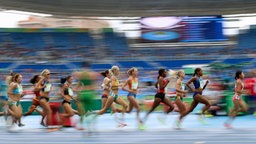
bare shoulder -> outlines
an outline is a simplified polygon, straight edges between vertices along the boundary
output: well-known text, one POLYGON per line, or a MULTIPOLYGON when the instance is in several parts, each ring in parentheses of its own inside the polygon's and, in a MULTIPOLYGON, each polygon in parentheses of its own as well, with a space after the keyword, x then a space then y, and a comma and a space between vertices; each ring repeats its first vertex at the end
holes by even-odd
POLYGON ((198 77, 194 76, 192 77, 191 77, 189 81, 192 82, 198 79, 196 78, 198 77))
POLYGON ((13 82, 11 82, 9 86, 10 87, 14 88, 18 86, 18 84, 13 82))
POLYGON ((111 76, 111 80, 116 80, 116 77, 115 76, 111 76))
POLYGON ((238 79, 236 82, 236 84, 242 84, 243 83, 242 80, 238 79))
POLYGON ((179 78, 176 82, 177 86, 179 84, 181 84, 181 80, 179 78))

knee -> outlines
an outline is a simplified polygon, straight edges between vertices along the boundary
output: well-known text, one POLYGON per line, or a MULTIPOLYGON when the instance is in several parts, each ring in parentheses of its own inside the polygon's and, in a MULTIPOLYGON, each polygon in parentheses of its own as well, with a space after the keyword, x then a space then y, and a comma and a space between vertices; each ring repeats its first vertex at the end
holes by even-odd
POLYGON ((175 105, 170 105, 169 110, 169 111, 173 111, 175 107, 173 106, 175 105))
POLYGON ((174 106, 169 106, 169 109, 165 112, 168 113, 169 113, 173 111, 174 110, 174 106))
POLYGON ((126 105, 125 103, 123 106, 124 109, 127 109, 128 107, 127 103, 126 105))
MULTIPOLYGON (((105 107, 103 109, 104 113, 105 112, 111 107, 109 107, 105 105, 105 107)), ((114 110, 116 110, 115 108, 114 110)))
POLYGON ((233 110, 234 112, 238 112, 240 110, 238 108, 234 108, 233 110))
POLYGON ((245 107, 241 109, 242 112, 246 112, 248 109, 248 107, 245 107))
POLYGON ((211 105, 209 104, 211 103, 208 103, 204 105, 209 109, 211 105))
POLYGON ((248 111, 248 107, 247 108, 246 106, 245 111, 248 111))
MULTIPOLYGON (((107 112, 107 108, 103 108, 99 113, 99 114, 103 114, 103 113, 107 112)), ((114 109, 114 111, 115 111, 115 110, 114 109)))
POLYGON ((187 111, 184 111, 180 112, 181 117, 182 116, 185 116, 187 111))
POLYGON ((190 110, 187 110, 186 114, 190 113, 194 110, 192 109, 188 109, 190 110))
MULTIPOLYGON (((140 111, 140 108, 139 107, 135 107, 137 113, 141 112, 140 111)), ((132 111, 132 107, 130 110, 130 107, 128 111, 127 109, 127 113, 130 113, 132 111)))
POLYGON ((18 120, 20 118, 18 114, 16 114, 12 116, 15 120, 18 120))
POLYGON ((128 113, 129 113, 133 110, 130 109, 125 112, 128 113))
POLYGON ((20 119, 22 117, 22 113, 20 112, 18 112, 14 114, 16 115, 12 116, 16 119, 20 119))
POLYGON ((115 113, 117 111, 116 108, 111 108, 112 112, 115 113))

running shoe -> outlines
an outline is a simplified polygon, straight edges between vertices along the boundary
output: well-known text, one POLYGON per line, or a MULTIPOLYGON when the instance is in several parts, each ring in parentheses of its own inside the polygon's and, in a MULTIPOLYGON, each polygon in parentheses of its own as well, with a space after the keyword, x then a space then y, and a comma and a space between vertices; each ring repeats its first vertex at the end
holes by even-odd
POLYGON ((196 118, 198 118, 199 122, 205 125, 208 125, 208 122, 205 120, 204 115, 200 115, 196 118))

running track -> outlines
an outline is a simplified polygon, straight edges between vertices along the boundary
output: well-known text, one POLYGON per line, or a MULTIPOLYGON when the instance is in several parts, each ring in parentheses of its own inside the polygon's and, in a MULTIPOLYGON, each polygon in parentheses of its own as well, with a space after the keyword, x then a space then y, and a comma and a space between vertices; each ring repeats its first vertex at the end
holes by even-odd
MULTIPOLYGON (((21 128, 17 128, 12 130, 8 130, 2 117, 0 119, 1 124, 0 135, 0 144, 73 144, 117 144, 121 143, 126 144, 154 144, 158 143, 165 144, 231 144, 256 144, 256 117, 251 115, 247 116, 239 116, 233 124, 234 128, 232 129, 227 129, 223 127, 223 123, 227 117, 219 117, 207 118, 208 125, 204 125, 199 122, 196 115, 190 115, 184 120, 182 129, 178 130, 174 128, 174 121, 178 115, 174 113, 170 115, 166 118, 166 124, 161 123, 156 119, 162 113, 152 113, 146 123, 147 129, 143 131, 136 129, 135 113, 133 113, 125 116, 128 126, 123 128, 117 128, 113 115, 107 114, 98 117, 96 123, 96 131, 90 134, 86 131, 79 131, 73 128, 66 128, 53 132, 48 132, 38 124, 40 117, 38 116, 29 116, 22 119, 23 123, 27 125, 21 128)), ((72 120, 76 121, 78 117, 74 116, 72 120)), ((144 116, 144 112, 140 115, 144 116)))

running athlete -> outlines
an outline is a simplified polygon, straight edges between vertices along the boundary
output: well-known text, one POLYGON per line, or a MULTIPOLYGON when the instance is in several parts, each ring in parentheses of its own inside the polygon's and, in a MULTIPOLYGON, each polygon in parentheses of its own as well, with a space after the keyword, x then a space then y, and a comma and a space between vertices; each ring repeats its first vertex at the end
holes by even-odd
POLYGON ((60 93, 63 98, 62 105, 64 109, 64 113, 60 115, 63 117, 71 117, 75 115, 73 114, 79 114, 78 111, 77 111, 73 109, 72 108, 71 104, 71 100, 77 101, 74 97, 74 92, 72 87, 71 86, 73 81, 73 77, 71 76, 67 76, 66 78, 62 78, 61 81, 62 86, 60 90, 60 93))
POLYGON ((20 99, 24 96, 23 91, 22 84, 21 86, 22 79, 22 75, 20 74, 15 74, 12 80, 13 80, 10 84, 8 88, 8 93, 7 91, 8 97, 8 104, 9 102, 8 108, 9 106, 8 113, 12 116, 13 120, 13 127, 15 123, 18 123, 18 126, 23 126, 25 125, 21 124, 22 110, 22 108, 20 104, 20 99))
POLYGON ((23 115, 26 116, 27 116, 32 114, 35 109, 40 115, 41 113, 42 117, 40 124, 44 126, 45 126, 44 123, 44 119, 45 117, 42 111, 38 110, 37 107, 38 106, 40 105, 39 101, 40 95, 40 89, 38 89, 36 88, 36 84, 38 83, 41 78, 40 75, 34 75, 32 79, 30 80, 30 84, 31 82, 34 86, 33 93, 34 91, 35 97, 33 99, 32 104, 29 109, 30 110, 23 115))
POLYGON ((111 89, 110 95, 107 99, 107 101, 105 105, 101 110, 97 112, 98 115, 102 115, 103 114, 110 108, 113 103, 114 102, 122 106, 122 117, 120 121, 118 121, 119 125, 118 126, 122 127, 128 125, 124 123, 124 114, 126 111, 128 106, 127 104, 122 98, 118 96, 119 87, 120 85, 118 80, 117 77, 119 73, 119 69, 118 66, 112 66, 112 67, 109 72, 111 73, 111 79, 110 77, 111 83, 110 81, 111 89))
MULTIPOLYGON (((42 106, 43 111, 43 115, 47 117, 46 118, 47 120, 45 125, 47 126, 52 125, 52 111, 50 107, 49 101, 50 97, 50 93, 52 85, 50 82, 50 74, 51 74, 49 70, 47 69, 46 69, 41 72, 41 77, 42 77, 36 85, 36 89, 39 90, 40 90, 40 94, 39 101, 41 108, 42 106)), ((51 131, 51 129, 48 130, 51 131)))
MULTIPOLYGON (((106 70, 106 71, 99 73, 103 76, 104 76, 103 82, 101 86, 103 90, 103 93, 101 97, 102 103, 102 108, 104 108, 106 104, 108 98, 111 90, 111 82, 110 77, 111 79, 111 75, 109 71, 110 70, 106 70)), ((113 113, 115 113, 116 111, 119 112, 123 111, 115 107, 114 103, 112 103, 111 108, 113 113)))
POLYGON ((177 106, 179 110, 180 115, 178 119, 176 125, 177 123, 177 128, 181 128, 182 114, 183 116, 186 112, 186 106, 183 102, 183 97, 187 95, 185 94, 189 91, 187 90, 185 90, 185 83, 184 85, 183 80, 185 76, 185 75, 184 71, 181 70, 177 72, 178 80, 177 78, 176 87, 176 92, 175 103, 177 106))
POLYGON ((198 117, 200 121, 204 122, 203 121, 204 115, 206 111, 210 108, 210 103, 202 94, 204 89, 205 89, 209 82, 208 79, 205 84, 204 86, 203 83, 201 79, 201 76, 203 76, 203 70, 200 68, 196 68, 194 71, 193 77, 189 80, 186 84, 187 87, 194 92, 193 96, 193 100, 190 106, 188 111, 184 114, 181 115, 180 118, 181 119, 188 114, 191 113, 198 104, 201 103, 205 105, 202 110, 202 114, 198 117), (193 88, 189 85, 192 83, 194 84, 194 88, 193 88))
POLYGON ((155 110, 155 108, 157 108, 160 104, 162 102, 168 106, 169 106, 169 108, 166 112, 167 114, 171 112, 172 110, 173 112, 174 107, 170 100, 166 97, 165 98, 166 90, 166 86, 168 85, 169 81, 166 77, 167 75, 167 71, 164 69, 159 69, 158 74, 159 74, 157 78, 157 81, 155 85, 157 89, 158 89, 156 94, 155 97, 154 102, 152 107, 146 115, 144 119, 144 121, 146 121, 149 114, 155 110))
MULTIPOLYGON (((94 110, 95 108, 95 101, 96 91, 95 93, 96 87, 95 82, 97 79, 97 74, 94 72, 88 70, 84 70, 84 71, 77 72, 79 71, 73 73, 74 77, 74 78, 78 80, 78 84, 76 86, 74 90, 77 92, 78 96, 77 100, 79 101, 77 104, 77 108, 80 115, 80 124, 82 125, 84 121, 84 116, 86 119, 86 123, 88 127, 90 133, 93 125, 94 119, 90 120, 89 119, 90 111, 94 110)), ((82 130, 83 130, 83 126, 82 128, 78 128, 82 130)))
POLYGON ((14 76, 14 74, 12 70, 10 70, 9 76, 8 74, 5 78, 5 85, 3 82, 2 86, 1 90, 2 88, 2 96, 4 96, 4 99, 3 106, 4 104, 3 109, 5 111, 1 112, 1 115, 4 115, 5 121, 7 121, 7 117, 11 114, 8 113, 9 106, 8 97, 8 93, 7 95, 8 88, 10 84, 11 83, 14 76))
POLYGON ((232 100, 234 105, 233 111, 232 109, 230 112, 229 117, 224 124, 224 126, 228 128, 232 128, 231 125, 232 122, 235 118, 239 112, 245 112, 249 109, 248 108, 246 104, 243 100, 242 98, 242 94, 247 94, 247 91, 244 90, 244 84, 243 82, 244 74, 241 70, 237 71, 235 76, 236 82, 234 92, 235 90, 235 93, 232 100))
POLYGON ((129 69, 127 73, 128 73, 129 77, 126 81, 122 87, 123 90, 128 92, 127 99, 128 97, 129 103, 129 110, 128 108, 127 113, 130 113, 132 111, 133 107, 135 107, 137 111, 137 119, 139 126, 140 127, 143 123, 139 115, 140 111, 140 108, 138 102, 136 101, 136 97, 139 91, 138 87, 139 83, 138 76, 138 72, 137 68, 133 67, 134 68, 129 69), (126 89, 126 87, 128 84, 128 89, 126 89))

